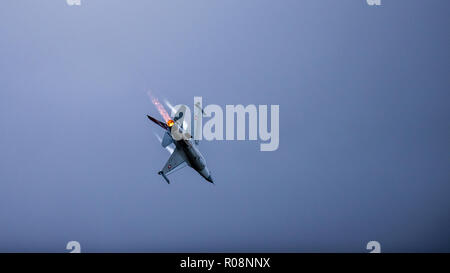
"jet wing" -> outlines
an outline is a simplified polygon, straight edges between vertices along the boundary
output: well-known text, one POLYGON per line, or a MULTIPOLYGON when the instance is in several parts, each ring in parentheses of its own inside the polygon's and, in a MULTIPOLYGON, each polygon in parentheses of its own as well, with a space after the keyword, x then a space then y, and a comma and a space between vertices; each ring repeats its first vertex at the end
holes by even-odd
POLYGON ((162 170, 161 169, 162 174, 167 175, 188 165, 187 157, 186 156, 184 152, 180 149, 176 148, 166 163, 162 170))

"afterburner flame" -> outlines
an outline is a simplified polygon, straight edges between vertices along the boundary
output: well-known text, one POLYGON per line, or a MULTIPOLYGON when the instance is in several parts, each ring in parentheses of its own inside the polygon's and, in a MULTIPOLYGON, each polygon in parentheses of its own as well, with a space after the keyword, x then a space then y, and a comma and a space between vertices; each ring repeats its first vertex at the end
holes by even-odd
POLYGON ((162 104, 159 101, 156 97, 151 96, 152 103, 154 104, 161 115, 164 119, 165 122, 167 122, 171 119, 169 115, 162 104))
POLYGON ((174 121, 170 119, 166 122, 169 127, 172 127, 174 125, 174 121))

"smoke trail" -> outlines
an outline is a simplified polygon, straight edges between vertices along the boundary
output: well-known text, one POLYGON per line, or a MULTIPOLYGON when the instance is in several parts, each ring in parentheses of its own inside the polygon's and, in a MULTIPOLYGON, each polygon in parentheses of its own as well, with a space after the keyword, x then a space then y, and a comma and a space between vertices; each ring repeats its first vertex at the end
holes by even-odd
POLYGON ((148 95, 151 99, 152 102, 156 107, 159 113, 160 113, 164 120, 166 122, 171 119, 169 114, 167 112, 164 107, 154 95, 149 91, 148 90, 148 95))
POLYGON ((173 105, 166 99, 164 99, 164 102, 167 107, 171 110, 174 115, 177 111, 173 105))

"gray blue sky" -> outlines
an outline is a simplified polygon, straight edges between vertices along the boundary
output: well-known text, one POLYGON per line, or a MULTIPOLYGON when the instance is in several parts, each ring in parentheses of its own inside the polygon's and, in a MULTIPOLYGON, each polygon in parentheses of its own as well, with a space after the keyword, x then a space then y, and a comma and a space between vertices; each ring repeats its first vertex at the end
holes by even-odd
POLYGON ((367 241, 378 240, 383 252, 450 252, 450 147, 449 142, 450 70, 449 1, 382 1, 382 7, 370 7, 365 1, 295 0, 228 0, 154 1, 82 0, 79 7, 69 6, 62 0, 9 0, 1 2, 0 15, 0 252, 64 252, 67 241, 80 241, 83 252, 266 252, 366 252, 367 241), (193 105, 193 96, 203 96, 203 104, 280 104, 280 148, 274 152, 260 152, 257 141, 202 142, 200 147, 217 184, 211 186, 192 170, 185 169, 172 175, 173 184, 167 185, 157 174, 169 156, 152 135, 162 131, 146 119, 146 113, 159 117, 146 94, 150 90, 173 103, 193 105))

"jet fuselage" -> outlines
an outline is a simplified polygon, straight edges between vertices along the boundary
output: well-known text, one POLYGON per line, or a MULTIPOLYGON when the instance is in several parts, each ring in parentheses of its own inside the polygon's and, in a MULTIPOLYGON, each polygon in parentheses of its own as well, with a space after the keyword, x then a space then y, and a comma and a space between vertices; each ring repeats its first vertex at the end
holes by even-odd
POLYGON ((192 142, 191 139, 182 139, 177 141, 175 139, 174 142, 177 147, 178 148, 184 152, 187 158, 189 165, 208 181, 212 183, 213 183, 213 178, 212 180, 211 174, 208 168, 205 160, 202 154, 201 153, 192 142))

